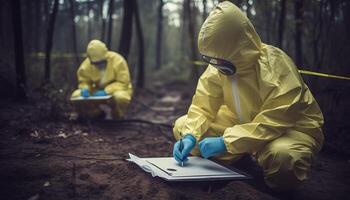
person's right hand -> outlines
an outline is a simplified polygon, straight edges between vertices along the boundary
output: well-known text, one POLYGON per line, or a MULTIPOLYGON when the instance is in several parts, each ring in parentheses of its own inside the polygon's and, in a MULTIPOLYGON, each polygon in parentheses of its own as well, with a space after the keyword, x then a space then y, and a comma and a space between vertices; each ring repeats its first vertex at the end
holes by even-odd
POLYGON ((193 135, 189 134, 186 134, 182 140, 182 145, 180 145, 180 140, 178 141, 174 144, 173 155, 175 160, 180 163, 188 160, 188 158, 187 158, 189 154, 195 146, 196 142, 196 140, 193 135))
POLYGON ((89 92, 87 88, 83 88, 82 90, 81 88, 81 96, 84 97, 89 97, 90 96, 89 92))

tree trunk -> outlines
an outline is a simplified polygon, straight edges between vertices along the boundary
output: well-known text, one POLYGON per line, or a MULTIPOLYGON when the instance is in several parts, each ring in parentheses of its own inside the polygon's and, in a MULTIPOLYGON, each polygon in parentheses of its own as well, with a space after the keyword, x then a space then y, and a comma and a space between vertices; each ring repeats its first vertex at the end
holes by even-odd
POLYGON ((120 39, 119 48, 118 52, 126 59, 128 58, 131 43, 132 31, 132 20, 134 8, 133 5, 133 1, 128 0, 124 0, 123 3, 123 18, 121 34, 120 39))
POLYGON ((278 32, 278 45, 282 50, 283 46, 283 39, 285 23, 286 11, 286 0, 282 0, 280 4, 281 6, 279 21, 278 32))
POLYGON ((302 45, 302 41, 303 19, 303 0, 295 0, 295 5, 294 3, 295 9, 295 50, 295 54, 296 64, 298 67, 302 67, 303 63, 302 57, 303 53, 302 45))
POLYGON ((113 22, 113 17, 112 19, 114 8, 113 9, 114 5, 114 0, 110 0, 109 3, 108 15, 109 15, 108 19, 108 23, 107 40, 107 46, 110 50, 111 46, 112 38, 111 36, 112 34, 113 22))
POLYGON ((20 0, 11 0, 12 14, 13 29, 14 37, 14 51, 16 75, 16 98, 19 100, 25 100, 26 98, 25 88, 26 82, 25 69, 24 60, 23 45, 22 30, 21 9, 21 5, 20 0))
POLYGON ((182 21, 181 19, 182 25, 181 24, 182 29, 181 32, 180 45, 181 53, 184 58, 185 58, 187 54, 186 50, 185 46, 186 47, 187 40, 186 39, 187 20, 185 20, 189 18, 187 16, 186 1, 184 0, 182 4, 182 17, 181 15, 182 21))
POLYGON ((137 85, 138 87, 143 88, 144 86, 144 78, 145 74, 144 69, 144 42, 142 28, 139 13, 138 5, 136 1, 137 0, 132 0, 134 4, 135 13, 134 11, 136 30, 137 34, 137 38, 139 46, 138 51, 139 55, 138 60, 139 70, 138 68, 137 85))
POLYGON ((33 31, 35 36, 33 40, 34 40, 34 50, 35 52, 39 52, 41 48, 40 47, 40 41, 41 35, 42 29, 41 31, 42 17, 41 19, 42 15, 41 8, 42 8, 41 3, 42 5, 42 0, 39 0, 35 1, 35 27, 33 31))
POLYGON ((320 0, 322 1, 318 2, 319 4, 318 11, 316 6, 313 7, 314 20, 313 35, 313 55, 314 53, 313 61, 313 65, 316 70, 320 66, 316 65, 318 64, 319 54, 319 44, 321 37, 323 29, 323 16, 322 16, 324 8, 324 0, 320 0))
POLYGON ((106 21, 103 15, 104 4, 104 0, 100 0, 99 3, 100 1, 100 12, 102 24, 101 31, 101 40, 104 41, 105 39, 105 29, 106 21))
POLYGON ((278 42, 278 33, 277 35, 278 29, 278 20, 279 6, 275 4, 271 4, 273 5, 271 11, 273 14, 272 13, 273 18, 272 21, 271 33, 269 33, 273 35, 272 40, 271 40, 273 44, 277 44, 278 42))
MULTIPOLYGON (((325 30, 325 34, 327 38, 330 34, 331 29, 332 31, 332 26, 335 21, 336 8, 337 4, 336 1, 332 1, 328 0, 327 2, 329 7, 328 12, 329 12, 328 19, 328 23, 325 30)), ((326 61, 325 56, 327 44, 329 44, 329 39, 324 39, 321 45, 320 49, 320 53, 319 60, 316 66, 322 66, 323 62, 326 61)), ((329 52, 328 56, 332 56, 331 52, 330 54, 329 52)), ((328 63, 330 60, 332 59, 328 59, 328 63)))
POLYGON ((251 11, 250 13, 251 9, 251 5, 249 4, 249 0, 246 0, 247 11, 246 12, 247 18, 251 20, 251 11))
POLYGON ((203 23, 207 17, 208 13, 207 12, 207 0, 203 0, 202 2, 203 6, 203 10, 202 17, 203 23))
POLYGON ((346 4, 344 4, 342 9, 343 9, 344 20, 343 20, 345 27, 346 33, 350 35, 350 4, 348 3, 346 4))
POLYGON ((263 1, 264 8, 265 12, 265 15, 264 15, 266 19, 265 22, 265 32, 264 32, 266 36, 266 40, 267 44, 269 44, 271 43, 271 39, 272 29, 271 30, 272 22, 271 24, 272 20, 272 13, 273 11, 272 6, 270 7, 271 3, 270 5, 271 2, 267 1, 263 1))
POLYGON ((164 3, 163 0, 159 0, 158 11, 157 25, 156 42, 156 70, 159 70, 161 67, 162 46, 162 42, 163 22, 163 7, 164 3))
POLYGON ((23 8, 24 14, 23 22, 24 20, 23 27, 25 31, 26 29, 26 33, 27 34, 23 35, 24 39, 24 44, 25 54, 30 54, 31 50, 32 50, 33 40, 33 19, 32 15, 33 5, 33 1, 25 1, 23 2, 24 10, 23 8))
POLYGON ((86 7, 88 20, 87 23, 87 28, 88 40, 89 42, 92 38, 92 27, 91 22, 92 18, 91 20, 90 18, 91 2, 86 2, 86 7))
MULTIPOLYGON (((195 36, 195 29, 196 25, 195 20, 196 19, 194 15, 193 17, 193 7, 192 9, 193 3, 191 0, 185 0, 185 4, 186 6, 185 8, 187 12, 188 20, 188 27, 190 43, 191 51, 191 60, 190 62, 197 60, 197 48, 195 36)), ((199 73, 197 67, 198 66, 193 65, 190 76, 190 80, 195 80, 199 77, 199 73)))
POLYGON ((3 26, 4 20, 3 13, 5 12, 4 10, 4 6, 5 8, 4 4, 0 4, 0 40, 3 41, 3 37, 4 33, 3 35, 4 30, 3 26))
POLYGON ((46 44, 45 61, 45 81, 50 82, 50 77, 51 69, 50 65, 51 57, 51 52, 53 44, 53 37, 55 24, 56 18, 57 13, 59 4, 59 0, 54 0, 54 3, 52 11, 50 15, 50 17, 47 32, 46 44))
POLYGON ((76 65, 78 66, 80 62, 79 59, 79 57, 77 47, 76 31, 75 20, 74 22, 75 16, 75 9, 74 2, 73 0, 69 0, 70 6, 71 21, 72 27, 72 40, 73 50, 75 57, 76 65))

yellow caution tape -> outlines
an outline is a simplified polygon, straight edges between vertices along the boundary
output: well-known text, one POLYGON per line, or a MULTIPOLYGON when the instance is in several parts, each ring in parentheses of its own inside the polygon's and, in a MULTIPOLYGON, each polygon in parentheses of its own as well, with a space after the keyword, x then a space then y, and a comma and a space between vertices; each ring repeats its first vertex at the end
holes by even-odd
POLYGON ((316 72, 304 70, 299 70, 298 69, 299 73, 307 75, 310 75, 323 77, 332 78, 346 80, 350 80, 350 77, 339 76, 335 75, 328 74, 316 72))
MULTIPOLYGON (((346 80, 350 80, 350 77, 340 76, 328 74, 317 72, 305 70, 298 70, 300 74, 310 75, 322 77, 338 79, 346 80)), ((205 62, 201 61, 193 61, 192 63, 195 65, 202 66, 204 66, 209 65, 205 62)))
MULTIPOLYGON (((76 57, 76 55, 72 53, 51 53, 51 58, 72 58, 76 57)), ((38 52, 34 53, 31 53, 30 56, 32 57, 41 58, 45 58, 45 53, 43 52, 38 52)), ((77 57, 86 57, 86 53, 78 53, 77 57)))
POLYGON ((208 65, 209 64, 203 61, 193 61, 192 63, 195 65, 204 66, 208 65))

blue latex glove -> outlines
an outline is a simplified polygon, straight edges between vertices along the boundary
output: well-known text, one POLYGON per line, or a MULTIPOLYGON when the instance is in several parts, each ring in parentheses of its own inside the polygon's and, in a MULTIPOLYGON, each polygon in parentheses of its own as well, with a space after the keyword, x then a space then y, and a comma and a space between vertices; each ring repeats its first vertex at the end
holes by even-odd
POLYGON ((207 158, 218 155, 227 151, 224 141, 223 137, 209 137, 204 139, 200 142, 199 143, 199 149, 201 153, 201 155, 205 158, 207 158))
POLYGON ((82 90, 81 88, 81 96, 84 97, 89 97, 90 96, 89 91, 87 88, 83 88, 82 90))
POLYGON ((94 92, 92 96, 105 96, 108 94, 103 90, 96 90, 98 91, 94 92))
POLYGON ((184 162, 188 160, 188 156, 189 154, 195 146, 196 142, 196 139, 191 134, 187 134, 182 140, 182 145, 180 145, 180 141, 178 141, 174 144, 173 155, 175 160, 180 163, 184 162))

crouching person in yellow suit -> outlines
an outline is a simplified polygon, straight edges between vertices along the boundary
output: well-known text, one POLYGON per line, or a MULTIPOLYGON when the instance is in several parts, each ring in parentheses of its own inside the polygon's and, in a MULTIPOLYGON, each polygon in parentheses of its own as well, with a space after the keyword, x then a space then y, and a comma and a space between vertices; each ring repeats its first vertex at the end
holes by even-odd
POLYGON ((76 108, 79 114, 85 117, 96 117, 105 112, 108 118, 119 118, 124 116, 132 97, 132 88, 128 66, 124 58, 119 54, 115 52, 109 51, 104 43, 98 40, 91 40, 87 47, 87 57, 80 66, 77 72, 78 82, 79 82, 78 89, 73 92, 72 98, 81 96, 85 97, 94 96, 101 96, 112 95, 112 100, 108 101, 107 104, 102 104, 94 102, 81 101, 77 102, 76 108))
POLYGON ((256 158, 257 162, 263 169, 266 184, 273 189, 282 190, 294 189, 307 179, 314 156, 318 153, 323 143, 323 134, 321 128, 323 124, 323 116, 318 105, 309 89, 302 79, 293 61, 281 50, 273 46, 262 43, 252 24, 239 8, 230 2, 226 1, 221 3, 212 11, 200 30, 198 41, 198 48, 204 59, 209 65, 200 78, 190 107, 187 114, 176 121, 173 129, 176 140, 183 139, 175 143, 173 153, 174 158, 179 162, 185 162, 189 154, 229 161, 234 161, 247 154, 256 158))

